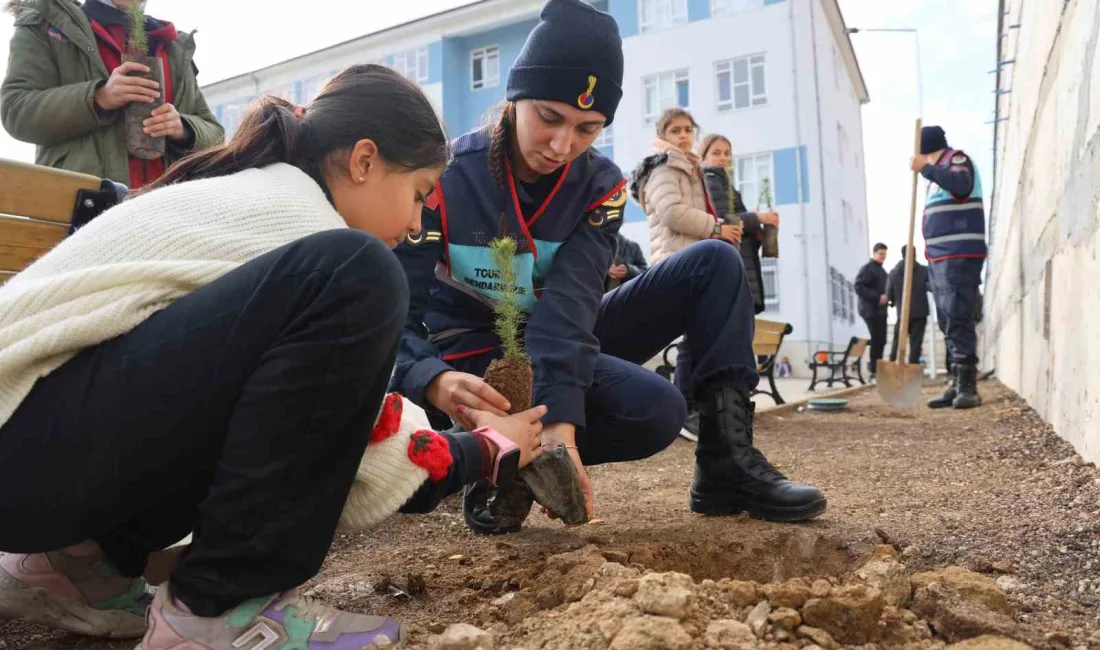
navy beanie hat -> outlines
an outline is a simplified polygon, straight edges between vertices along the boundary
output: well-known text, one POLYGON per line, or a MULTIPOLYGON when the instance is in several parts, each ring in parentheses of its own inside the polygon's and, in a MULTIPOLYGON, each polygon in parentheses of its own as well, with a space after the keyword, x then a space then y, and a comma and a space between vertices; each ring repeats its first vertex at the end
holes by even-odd
POLYGON ((920 150, 921 154, 930 154, 948 148, 944 130, 938 126, 927 126, 922 128, 921 133, 921 141, 920 150))
POLYGON ((521 52, 508 74, 506 100, 536 99, 562 102, 581 109, 599 112, 605 116, 607 125, 611 124, 622 94, 623 62, 622 43, 617 24, 611 16, 580 0, 549 0, 542 10, 539 22, 531 32, 521 52))

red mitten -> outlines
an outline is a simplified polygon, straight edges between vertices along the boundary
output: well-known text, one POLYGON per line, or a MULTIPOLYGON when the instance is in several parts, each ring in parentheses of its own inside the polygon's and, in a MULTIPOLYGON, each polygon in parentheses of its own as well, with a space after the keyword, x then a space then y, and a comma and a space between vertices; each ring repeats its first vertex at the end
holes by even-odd
POLYGON ((430 480, 437 482, 446 478, 453 461, 447 441, 436 432, 429 430, 419 430, 411 436, 408 451, 409 458, 418 466, 428 471, 430 480))
POLYGON ((400 427, 403 408, 403 401, 401 395, 396 393, 391 393, 386 396, 375 425, 371 433, 370 442, 375 443, 383 441, 396 433, 400 427))

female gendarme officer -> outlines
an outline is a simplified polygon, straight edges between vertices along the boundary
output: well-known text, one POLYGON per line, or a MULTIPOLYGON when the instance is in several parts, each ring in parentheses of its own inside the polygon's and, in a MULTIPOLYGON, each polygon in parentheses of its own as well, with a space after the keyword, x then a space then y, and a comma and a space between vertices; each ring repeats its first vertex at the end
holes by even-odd
MULTIPOLYGON (((743 511, 775 520, 803 520, 823 513, 827 501, 818 489, 786 480, 753 445, 753 405, 748 396, 758 382, 753 351, 753 304, 737 249, 722 241, 703 241, 684 250, 604 296, 603 279, 611 262, 626 199, 625 182, 617 165, 590 148, 602 128, 611 124, 622 93, 623 56, 617 25, 611 17, 578 0, 549 0, 510 72, 505 103, 497 124, 461 136, 454 145, 454 160, 424 207, 422 231, 397 248, 411 288, 410 310, 391 387, 427 409, 437 423, 443 414, 461 422, 464 407, 504 412, 510 405, 479 377, 499 353, 499 341, 493 331, 494 269, 486 245, 503 230, 518 240, 516 264, 527 318, 524 343, 533 363, 535 403, 547 405, 543 444, 565 443, 578 470, 591 517, 592 493, 584 465, 648 458, 676 439, 686 417, 685 401, 674 386, 640 365, 684 333, 690 341, 697 400, 702 414, 691 502, 692 511, 717 515, 743 511)), ((486 484, 468 488, 464 506, 467 523, 478 533, 517 531, 531 505, 530 495, 492 495, 486 484), (493 502, 511 504, 508 508, 486 507, 493 502)))

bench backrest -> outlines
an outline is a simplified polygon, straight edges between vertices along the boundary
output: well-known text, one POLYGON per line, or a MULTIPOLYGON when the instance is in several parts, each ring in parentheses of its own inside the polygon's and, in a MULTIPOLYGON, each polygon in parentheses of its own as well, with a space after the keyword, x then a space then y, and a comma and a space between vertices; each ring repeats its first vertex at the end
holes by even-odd
POLYGON ((81 191, 98 192, 102 183, 98 177, 18 162, 0 159, 0 284, 47 252, 68 235, 81 191))
POLYGON ((753 341, 753 350, 756 355, 773 356, 777 354, 785 335, 794 330, 790 324, 782 322, 770 321, 757 318, 755 322, 755 333, 753 341))
POLYGON ((854 336, 849 347, 848 358, 861 359, 866 348, 869 343, 869 339, 862 339, 854 336))

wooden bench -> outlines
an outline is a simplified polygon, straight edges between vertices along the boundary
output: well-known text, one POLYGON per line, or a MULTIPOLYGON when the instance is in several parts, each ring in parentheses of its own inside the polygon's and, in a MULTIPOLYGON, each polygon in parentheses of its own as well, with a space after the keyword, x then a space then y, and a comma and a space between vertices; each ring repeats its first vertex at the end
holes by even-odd
POLYGON ((851 378, 848 371, 850 367, 855 371, 861 384, 867 383, 862 377, 861 360, 870 340, 857 337, 852 337, 845 349, 840 351, 832 350, 819 350, 810 361, 809 365, 813 372, 813 376, 808 391, 814 391, 817 383, 826 382, 831 389, 836 381, 844 382, 845 387, 851 388, 851 378), (828 378, 818 379, 818 368, 828 369, 830 373, 828 378))
POLYGON ((781 405, 785 403, 776 386, 774 374, 780 348, 785 337, 793 331, 793 326, 788 323, 764 320, 757 318, 755 322, 755 333, 753 341, 753 349, 759 360, 764 357, 764 362, 758 364, 758 371, 762 378, 767 377, 770 391, 755 389, 752 394, 766 394, 772 398, 776 405, 781 405))
POLYGON ((77 229, 108 208, 118 203, 128 193, 124 186, 88 175, 30 164, 0 159, 0 284, 28 266, 77 229))
MULTIPOLYGON (((753 342, 753 350, 758 359, 757 369, 762 378, 768 378, 769 390, 762 390, 758 387, 752 391, 752 395, 765 394, 772 398, 778 406, 785 403, 779 392, 775 382, 774 372, 779 349, 785 336, 792 332, 793 328, 790 324, 756 318, 755 323, 755 330, 753 342)), ((667 380, 672 381, 675 370, 674 364, 669 357, 671 351, 675 349, 677 343, 672 343, 662 353, 662 364, 656 368, 656 372, 667 380)))

